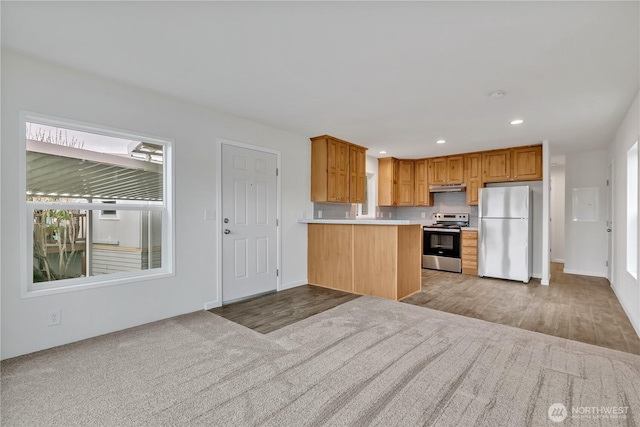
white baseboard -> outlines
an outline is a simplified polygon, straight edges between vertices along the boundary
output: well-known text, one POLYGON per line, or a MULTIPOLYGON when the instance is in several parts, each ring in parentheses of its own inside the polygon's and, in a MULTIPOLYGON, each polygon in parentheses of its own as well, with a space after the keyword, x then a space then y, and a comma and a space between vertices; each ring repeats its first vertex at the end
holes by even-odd
POLYGON ((559 263, 563 263, 566 261, 563 259, 557 258, 559 259, 552 259, 551 262, 559 263))
POLYGON ((581 275, 606 278, 606 272, 600 272, 590 271, 571 269, 564 268, 563 271, 564 273, 571 274, 581 275))
POLYGON ((286 284, 281 284, 279 291, 280 289, 280 291, 293 288, 296 287, 308 284, 308 281, 306 280, 301 280, 303 281, 298 281, 286 284))
POLYGON ((611 288, 616 296, 629 320, 637 334, 639 338, 640 336, 640 325, 636 324, 632 318, 629 311, 626 306, 622 299, 620 297, 616 290, 616 287, 612 284, 611 288))
POLYGON ((206 302, 204 305, 204 310, 208 310, 219 307, 221 306, 221 302, 218 300, 214 300, 216 301, 206 302))

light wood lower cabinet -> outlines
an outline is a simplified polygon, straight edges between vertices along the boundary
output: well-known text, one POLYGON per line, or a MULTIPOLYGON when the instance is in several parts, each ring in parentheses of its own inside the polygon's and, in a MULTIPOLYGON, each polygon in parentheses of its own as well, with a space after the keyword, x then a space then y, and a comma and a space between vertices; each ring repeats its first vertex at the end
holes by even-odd
POLYGON ((421 237, 422 231, 420 225, 358 225, 308 224, 308 279, 311 284, 358 294, 374 296, 395 300, 399 300, 421 290, 421 237))
POLYGON ((352 278, 353 264, 352 250, 353 240, 352 225, 342 225, 308 224, 308 279, 310 283, 329 288, 353 293, 353 282, 352 278))
POLYGON ((478 270, 477 257, 478 235, 477 231, 462 231, 462 273, 469 275, 477 275, 478 270))

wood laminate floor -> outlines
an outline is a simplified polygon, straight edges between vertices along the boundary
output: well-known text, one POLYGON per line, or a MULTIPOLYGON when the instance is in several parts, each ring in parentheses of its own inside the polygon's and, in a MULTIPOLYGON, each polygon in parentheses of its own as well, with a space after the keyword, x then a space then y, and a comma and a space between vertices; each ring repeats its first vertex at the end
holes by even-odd
POLYGON ((407 303, 511 326, 640 355, 640 340, 608 282, 603 278, 566 274, 562 272, 563 264, 552 263, 550 286, 541 286, 539 280, 533 280, 528 284, 511 281, 476 277, 431 270, 423 270, 422 291, 402 300, 407 303))
POLYGON ((305 285, 278 292, 253 298, 208 310, 213 313, 261 333, 266 334, 332 308, 359 297, 358 295, 311 285, 305 285))
MULTIPOLYGON (((594 277, 566 274, 562 272, 563 264, 551 263, 551 286, 543 286, 535 278, 528 284, 511 281, 478 277, 431 270, 422 270, 422 291, 405 298, 402 302, 538 332, 640 355, 640 339, 636 333, 606 279, 594 277)), ((269 333, 354 299, 357 295, 310 285, 305 285, 280 292, 262 296, 224 306, 209 311, 261 333, 269 333)))

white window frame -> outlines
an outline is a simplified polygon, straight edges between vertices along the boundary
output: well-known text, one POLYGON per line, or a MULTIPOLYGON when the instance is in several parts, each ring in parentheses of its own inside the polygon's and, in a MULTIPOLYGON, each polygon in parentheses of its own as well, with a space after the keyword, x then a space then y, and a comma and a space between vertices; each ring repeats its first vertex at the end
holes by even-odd
POLYGON ((136 132, 131 132, 105 126, 20 110, 19 117, 20 126, 19 139, 19 177, 20 249, 20 269, 21 273, 20 288, 21 297, 26 298, 118 285, 174 276, 175 256, 175 226, 174 203, 173 140, 136 132), (117 210, 162 211, 162 253, 161 268, 59 280, 33 284, 33 239, 32 226, 34 209, 76 209, 99 211, 104 210, 104 204, 100 202, 88 203, 46 203, 26 201, 26 122, 34 123, 131 140, 139 140, 162 145, 164 149, 163 173, 164 185, 163 196, 164 206, 139 204, 134 202, 118 203, 117 210))
POLYGON ((377 183, 376 174, 371 172, 367 172, 366 174, 367 196, 366 200, 368 209, 367 215, 362 215, 362 208, 363 204, 357 204, 357 218, 364 219, 376 219, 377 183))
POLYGON ((638 255, 640 243, 638 237, 639 207, 639 186, 638 182, 640 157, 640 147, 637 140, 627 152, 627 215, 627 251, 626 270, 637 282, 638 278, 638 255))

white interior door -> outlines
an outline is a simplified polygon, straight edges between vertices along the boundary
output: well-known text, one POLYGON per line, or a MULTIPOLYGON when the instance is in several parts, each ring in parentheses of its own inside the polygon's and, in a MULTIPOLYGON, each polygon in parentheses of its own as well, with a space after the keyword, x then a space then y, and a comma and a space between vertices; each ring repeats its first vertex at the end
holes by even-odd
POLYGON ((222 302, 226 303, 277 290, 277 170, 277 156, 274 154, 226 144, 222 144, 222 302))

